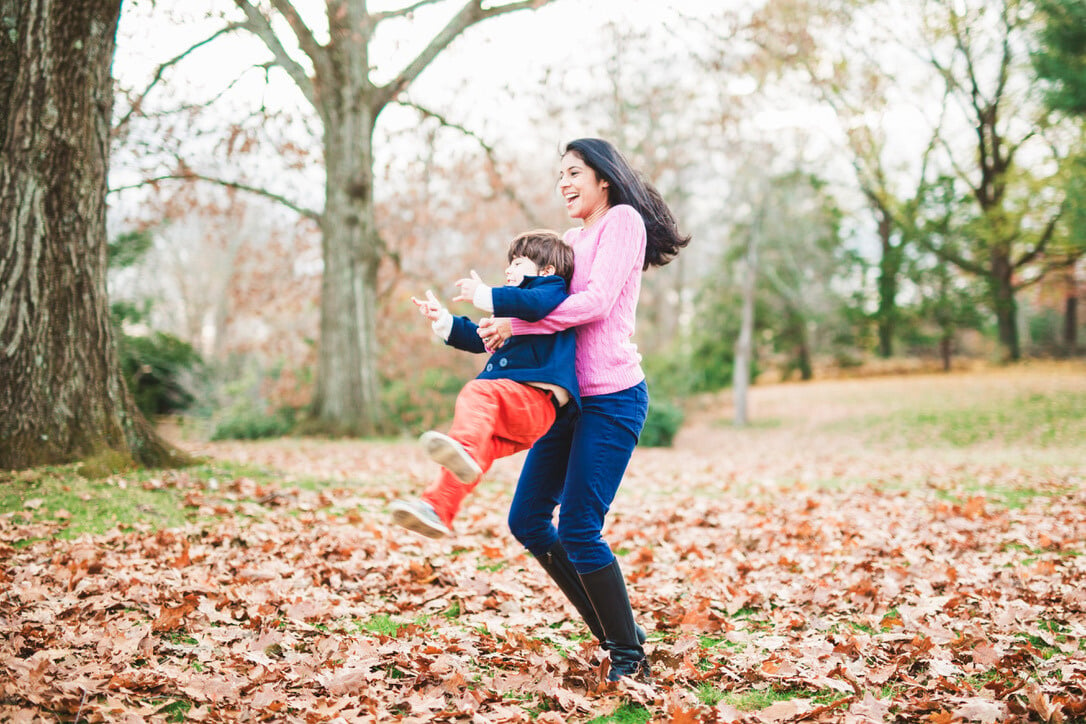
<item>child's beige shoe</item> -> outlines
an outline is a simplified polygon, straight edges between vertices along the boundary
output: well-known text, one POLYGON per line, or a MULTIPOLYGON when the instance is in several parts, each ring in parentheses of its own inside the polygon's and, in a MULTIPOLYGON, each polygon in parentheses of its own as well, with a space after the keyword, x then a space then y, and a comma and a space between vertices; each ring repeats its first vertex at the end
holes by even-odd
POLYGON ((419 440, 425 448, 430 458, 447 469, 461 482, 467 484, 473 483, 482 473, 480 466, 475 462, 459 442, 448 436, 435 431, 427 431, 420 436, 419 440))
POLYGON ((421 500, 396 500, 390 506, 390 511, 394 522, 403 527, 431 538, 441 538, 451 535, 451 531, 441 520, 431 505, 421 500))

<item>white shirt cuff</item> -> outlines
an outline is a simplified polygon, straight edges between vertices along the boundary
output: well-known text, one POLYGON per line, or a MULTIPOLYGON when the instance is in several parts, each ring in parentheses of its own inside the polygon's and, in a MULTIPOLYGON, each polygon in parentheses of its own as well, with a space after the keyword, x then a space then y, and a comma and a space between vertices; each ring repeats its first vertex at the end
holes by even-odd
POLYGON ((445 341, 449 339, 453 323, 453 318, 450 312, 446 309, 442 309, 441 314, 438 319, 432 322, 432 328, 433 332, 445 341))
POLYGON ((480 310, 490 313, 494 311, 492 292, 490 287, 485 285, 479 285, 476 289, 473 295, 473 305, 480 310))

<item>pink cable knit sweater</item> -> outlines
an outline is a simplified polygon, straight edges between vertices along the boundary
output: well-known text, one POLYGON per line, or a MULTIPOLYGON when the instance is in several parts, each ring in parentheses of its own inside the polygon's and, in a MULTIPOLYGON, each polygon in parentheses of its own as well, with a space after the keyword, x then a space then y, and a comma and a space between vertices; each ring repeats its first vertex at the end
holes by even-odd
POLYGON ((569 296, 544 319, 534 323, 512 319, 512 331, 514 335, 547 333, 576 326, 576 372, 582 396, 605 394, 630 388, 645 379, 636 345, 632 342, 646 246, 646 232, 643 220, 633 206, 619 205, 612 208, 591 228, 573 228, 566 232, 564 239, 574 250, 575 262, 569 296))

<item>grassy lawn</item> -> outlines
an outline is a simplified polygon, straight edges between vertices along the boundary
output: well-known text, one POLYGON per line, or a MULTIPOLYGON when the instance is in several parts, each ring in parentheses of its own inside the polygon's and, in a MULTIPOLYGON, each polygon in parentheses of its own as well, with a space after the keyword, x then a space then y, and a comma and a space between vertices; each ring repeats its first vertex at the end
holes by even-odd
POLYGON ((284 476, 273 471, 223 461, 179 470, 141 470, 99 479, 89 479, 80 475, 80 465, 45 467, 13 472, 0 472, 0 514, 11 513, 21 515, 26 521, 51 525, 51 534, 67 540, 86 534, 97 535, 114 528, 144 528, 154 530, 176 528, 189 524, 203 525, 222 515, 233 515, 241 501, 257 504, 263 490, 279 488, 284 476))

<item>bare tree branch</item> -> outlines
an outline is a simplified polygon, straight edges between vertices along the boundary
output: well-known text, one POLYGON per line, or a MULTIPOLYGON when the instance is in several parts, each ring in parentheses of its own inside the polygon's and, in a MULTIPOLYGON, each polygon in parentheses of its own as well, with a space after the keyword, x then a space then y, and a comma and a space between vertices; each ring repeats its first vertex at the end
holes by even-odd
POLYGON ((428 66, 431 61, 459 35, 469 27, 488 18, 524 9, 538 9, 554 0, 522 0, 504 5, 482 8, 482 0, 468 0, 462 8, 416 57, 399 75, 375 93, 372 109, 375 114, 401 92, 428 66))
POLYGON ((236 5, 245 12, 248 19, 246 28, 259 37, 273 54, 276 63, 286 71, 309 101, 316 107, 315 90, 311 79, 303 67, 289 55, 283 46, 267 18, 248 0, 235 0, 236 5))
POLYGON ((406 16, 427 5, 440 3, 443 0, 419 0, 419 1, 400 9, 380 12, 370 14, 375 24, 389 18, 406 16))
POLYGON ((247 23, 232 23, 216 31, 205 39, 194 44, 178 55, 164 62, 158 66, 149 84, 130 105, 129 110, 113 126, 114 133, 124 127, 129 121, 132 115, 139 110, 147 96, 159 82, 167 69, 177 64, 191 53, 222 35, 241 29, 247 28, 247 23))
POLYGON ((1016 292, 1043 281, 1051 272, 1074 267, 1078 262, 1081 257, 1072 254, 1062 259, 1049 261, 1039 270, 1029 277, 1023 277, 1021 281, 1013 286, 1016 292))
POLYGON ((450 121, 440 114, 410 101, 401 99, 396 103, 415 110, 425 117, 432 118, 441 125, 458 131, 476 141, 485 153, 495 173, 501 181, 501 192, 518 207, 525 216, 530 225, 538 227, 544 225, 526 203, 519 197, 511 186, 505 183, 500 173, 496 154, 493 148, 474 132, 459 124, 450 121))
POLYGON ((1018 269, 1031 262, 1043 253, 1054 233, 1055 227, 1063 213, 1063 206, 1061 206, 1047 224, 1044 230, 1036 243, 1030 251, 1024 252, 1020 258, 1013 264, 1013 268, 1018 269))
POLYGON ((169 180, 202 181, 213 183, 224 187, 242 190, 273 200, 307 218, 317 221, 321 219, 321 212, 300 205, 284 196, 262 188, 243 183, 190 172, 183 173, 167 174, 143 180, 137 183, 111 188, 106 192, 111 194, 155 184, 169 180))
POLYGON ((300 48, 313 62, 316 67, 326 62, 324 57, 326 49, 317 42, 311 30, 305 23, 290 0, 272 0, 272 4, 286 20, 298 41, 300 48))
MULTIPOLYGON (((141 113, 140 117, 146 119, 170 117, 186 111, 205 108, 215 103, 239 83, 245 75, 244 72, 233 80, 225 87, 209 99, 193 103, 188 103, 168 109, 147 113, 141 113)), ((275 63, 270 62, 262 64, 255 65, 245 70, 259 69, 264 71, 266 76, 268 69, 275 63)), ((119 125, 113 128, 114 134, 123 129, 119 125)), ((126 114, 125 123, 129 120, 126 114)), ((128 115, 133 114, 131 109, 128 115)))

